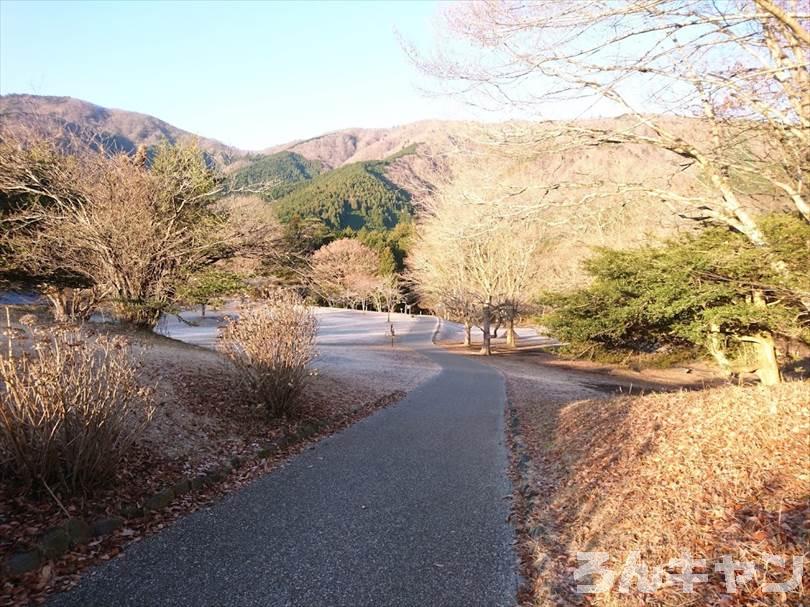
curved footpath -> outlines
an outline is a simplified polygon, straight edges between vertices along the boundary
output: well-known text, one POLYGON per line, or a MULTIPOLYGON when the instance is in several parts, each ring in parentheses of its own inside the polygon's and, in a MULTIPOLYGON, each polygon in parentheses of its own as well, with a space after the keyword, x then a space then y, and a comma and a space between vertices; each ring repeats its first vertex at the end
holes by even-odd
POLYGON ((489 366, 441 350, 430 343, 436 319, 421 317, 403 324, 398 344, 419 351, 441 366, 441 372, 411 392, 405 399, 316 444, 281 467, 209 507, 182 518, 166 530, 128 548, 121 557, 92 571, 71 591, 54 597, 50 604, 57 606, 257 606, 356 607, 419 606, 497 607, 514 605, 517 581, 512 529, 508 522, 510 489, 503 426, 505 391, 501 375, 489 366))

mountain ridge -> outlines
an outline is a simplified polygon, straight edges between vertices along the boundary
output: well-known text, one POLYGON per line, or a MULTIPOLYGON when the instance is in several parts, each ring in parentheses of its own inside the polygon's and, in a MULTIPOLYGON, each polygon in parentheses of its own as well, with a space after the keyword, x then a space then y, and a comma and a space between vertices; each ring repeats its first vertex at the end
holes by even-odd
POLYGON ((194 140, 221 165, 227 165, 239 158, 245 156, 247 152, 213 139, 184 130, 149 114, 114 108, 109 108, 87 101, 68 96, 44 96, 24 94, 9 94, 0 96, 0 118, 4 122, 32 127, 49 137, 59 140, 65 138, 70 134, 84 134, 101 137, 123 151, 131 153, 140 145, 153 146, 166 139, 171 143, 194 140))
POLYGON ((312 160, 317 160, 331 168, 335 168, 356 162, 374 160, 383 160, 414 144, 434 145, 446 143, 449 139, 450 134, 470 124, 464 121, 442 120, 422 120, 388 127, 372 128, 356 127, 336 130, 320 135, 273 146, 263 150, 264 153, 275 153, 281 151, 289 151, 298 153, 312 160))
MULTIPOLYGON (((340 130, 271 147, 259 153, 244 152, 204 137, 197 139, 228 176, 246 175, 248 183, 280 177, 281 186, 272 197, 288 217, 317 215, 332 229, 358 226, 368 221, 376 228, 390 228, 400 211, 419 204, 421 196, 430 192, 443 159, 452 155, 460 140, 494 140, 511 127, 543 130, 557 128, 554 122, 487 124, 458 121, 426 120, 388 128, 340 130), (293 156, 272 157, 280 152, 299 155, 309 163, 320 163, 318 170, 293 156), (371 162, 380 164, 370 172, 358 164, 371 162), (418 153, 396 156, 412 146, 418 153), (327 176, 347 166, 345 173, 327 176)), ((547 188, 548 184, 580 183, 584 175, 595 183, 642 183, 686 198, 712 195, 697 167, 684 167, 677 156, 653 144, 627 143, 616 146, 560 150, 527 149, 526 158, 513 158, 509 179, 526 187, 528 197, 539 191, 544 215, 555 228, 553 254, 549 251, 546 280, 550 289, 558 278, 561 285, 569 284, 568 276, 579 272, 579 262, 596 246, 630 247, 694 227, 681 208, 662 213, 660 204, 642 196, 630 199, 618 193, 603 192, 586 206, 575 206, 569 198, 582 193, 547 188)), ((0 96, 0 119, 7 123, 16 109, 23 116, 39 118, 52 134, 64 135, 65 130, 103 128, 127 147, 155 143, 165 137, 174 140, 193 135, 149 115, 105 108, 69 97, 0 96)), ((670 116, 659 117, 673 133, 689 133, 690 138, 708 137, 708 131, 699 120, 670 116)), ((645 128, 630 116, 576 121, 584 127, 605 130, 631 130, 645 128)), ((743 203, 756 215, 774 209, 774 202, 765 197, 741 194, 743 203)), ((486 154, 492 145, 479 143, 478 169, 486 169, 486 154)))
POLYGON ((81 132, 106 136, 124 151, 131 152, 140 145, 154 145, 165 139, 172 143, 185 140, 195 140, 224 167, 242 164, 250 159, 283 151, 298 153, 309 160, 323 163, 325 168, 332 169, 355 162, 369 160, 382 160, 413 144, 439 142, 446 138, 446 133, 465 123, 458 121, 425 120, 388 127, 372 128, 353 127, 274 145, 258 150, 244 150, 205 136, 187 131, 149 114, 104 106, 70 96, 46 96, 13 93, 0 96, 0 120, 10 124, 21 123, 38 127, 46 136, 55 138, 64 137, 67 132, 81 132))

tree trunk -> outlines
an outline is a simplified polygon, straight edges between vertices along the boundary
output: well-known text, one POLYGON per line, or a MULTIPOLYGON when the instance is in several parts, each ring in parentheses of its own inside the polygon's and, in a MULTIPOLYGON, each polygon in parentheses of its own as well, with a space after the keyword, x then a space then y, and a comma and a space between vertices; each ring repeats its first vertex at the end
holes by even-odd
POLYGON ((131 299, 120 302, 116 305, 116 316, 119 321, 143 329, 153 329, 160 319, 161 311, 157 306, 147 306, 143 305, 136 300, 131 299))
POLYGON ((810 224, 810 205, 805 201, 803 197, 798 194, 791 195, 791 197, 797 209, 804 219, 810 224))
POLYGON ((711 324, 710 329, 710 333, 707 346, 710 353, 723 372, 727 375, 731 375, 732 371, 731 367, 731 363, 727 357, 724 350, 718 325, 711 324))
POLYGON ((746 336, 741 339, 754 345, 757 353, 757 366, 755 372, 762 384, 767 386, 774 385, 781 383, 781 376, 778 364, 773 336, 769 334, 760 334, 755 336, 746 336))
POLYGON ((487 356, 491 355, 491 334, 490 330, 491 316, 491 300, 483 307, 482 329, 483 337, 483 341, 480 353, 487 356))
POLYGON ((49 289, 44 291, 45 296, 51 303, 54 322, 58 323, 62 323, 66 321, 68 317, 68 313, 66 308, 66 304, 63 292, 57 289, 49 289))
MULTIPOLYGON (((763 385, 774 385, 781 382, 781 376, 776 355, 775 344, 772 334, 768 333, 762 333, 755 336, 744 337, 742 341, 747 341, 754 344, 757 352, 757 369, 755 371, 763 385)), ((753 301, 755 306, 765 308, 767 305, 765 294, 759 290, 753 291, 753 301)))
POLYGON ((96 309, 97 293, 92 289, 67 288, 45 287, 42 292, 52 305, 52 313, 56 323, 83 321, 90 318, 96 309))
POLYGON ((471 344, 471 325, 469 321, 465 321, 464 326, 464 341, 463 345, 468 348, 471 344))
POLYGON ((506 342, 508 347, 513 348, 517 347, 517 336, 514 325, 514 319, 510 318, 508 325, 506 337, 507 341, 506 342))

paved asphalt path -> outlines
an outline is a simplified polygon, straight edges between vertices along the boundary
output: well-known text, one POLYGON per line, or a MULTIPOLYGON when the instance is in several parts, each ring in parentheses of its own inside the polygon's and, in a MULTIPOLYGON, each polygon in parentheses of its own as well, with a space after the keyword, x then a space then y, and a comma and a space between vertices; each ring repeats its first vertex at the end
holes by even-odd
POLYGON ((53 598, 51 606, 155 606, 330 606, 498 607, 514 605, 517 580, 512 530, 508 523, 510 485, 506 474, 507 458, 503 435, 504 385, 498 372, 474 360, 444 352, 430 343, 436 320, 426 317, 411 321, 411 331, 401 337, 401 344, 419 350, 441 366, 442 371, 397 403, 324 440, 280 468, 208 508, 184 517, 166 530, 128 548, 123 556, 93 570, 72 590, 53 598))

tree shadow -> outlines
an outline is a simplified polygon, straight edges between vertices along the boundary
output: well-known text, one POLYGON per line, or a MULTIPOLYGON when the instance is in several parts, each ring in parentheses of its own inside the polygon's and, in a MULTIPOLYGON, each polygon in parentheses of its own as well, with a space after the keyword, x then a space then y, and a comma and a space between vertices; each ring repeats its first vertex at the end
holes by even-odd
POLYGON ((781 368, 784 379, 792 381, 797 381, 810 380, 810 356, 803 357, 805 358, 787 362, 781 368))

